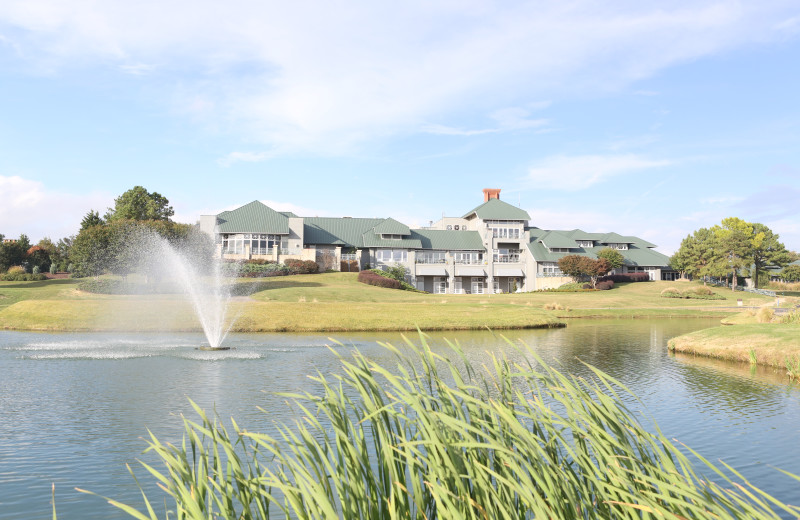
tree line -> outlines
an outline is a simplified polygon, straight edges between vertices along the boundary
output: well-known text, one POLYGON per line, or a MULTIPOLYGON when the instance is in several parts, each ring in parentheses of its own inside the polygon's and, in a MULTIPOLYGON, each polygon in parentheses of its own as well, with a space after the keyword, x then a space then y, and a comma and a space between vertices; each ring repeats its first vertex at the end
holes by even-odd
POLYGON ((22 235, 16 240, 8 240, 0 233, 0 274, 13 266, 22 266, 28 272, 68 272, 75 276, 95 276, 107 272, 125 276, 142 266, 143 255, 141 249, 144 235, 160 236, 182 249, 194 248, 196 253, 211 255, 213 245, 207 237, 202 237, 194 225, 172 222, 174 211, 167 198, 156 192, 151 192, 140 186, 135 186, 115 199, 113 208, 108 208, 103 218, 96 210, 91 210, 83 217, 78 235, 62 238, 55 242, 46 237, 33 246, 26 235, 22 235))
MULTIPOLYGON (((759 223, 751 223, 736 217, 730 217, 722 220, 720 224, 709 228, 701 228, 682 240, 679 250, 670 258, 670 266, 683 276, 687 275, 706 281, 709 277, 730 278, 734 290, 740 275, 751 276, 756 287, 769 280, 769 275, 765 268, 782 268, 799 258, 797 253, 787 250, 784 244, 780 242, 779 235, 775 233, 766 225, 759 223)), ((790 266, 784 270, 784 275, 800 279, 800 267, 790 266)))

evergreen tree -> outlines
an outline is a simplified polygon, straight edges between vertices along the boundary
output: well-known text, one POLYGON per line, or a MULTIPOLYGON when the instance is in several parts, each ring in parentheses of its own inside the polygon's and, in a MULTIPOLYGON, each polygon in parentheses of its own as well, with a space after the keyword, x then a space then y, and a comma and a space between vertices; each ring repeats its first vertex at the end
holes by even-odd
POLYGON ((90 227, 101 225, 105 223, 99 215, 99 213, 91 209, 84 217, 81 222, 80 232, 90 227))
POLYGON ((767 266, 783 267, 787 265, 791 262, 791 257, 784 245, 779 240, 779 235, 772 232, 770 228, 763 224, 757 223, 753 223, 753 236, 751 236, 753 275, 755 287, 759 287, 759 273, 767 266))
POLYGON ((169 200, 156 192, 149 193, 143 186, 136 186, 115 199, 115 208, 109 208, 105 216, 107 222, 126 219, 131 220, 158 220, 169 221, 174 214, 174 210, 169 204, 169 200))

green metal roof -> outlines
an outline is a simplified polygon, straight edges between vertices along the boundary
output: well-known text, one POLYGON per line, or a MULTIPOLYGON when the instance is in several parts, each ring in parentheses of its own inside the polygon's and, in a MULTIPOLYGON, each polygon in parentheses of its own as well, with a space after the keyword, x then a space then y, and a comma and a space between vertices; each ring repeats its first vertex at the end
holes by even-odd
POLYGON ((294 213, 290 211, 286 211, 282 212, 278 212, 287 217, 294 218, 298 218, 298 216, 294 213))
MULTIPOLYGON (((629 243, 629 249, 618 251, 625 257, 624 264, 634 266, 650 266, 666 268, 669 264, 669 257, 650 248, 650 243, 636 237, 624 237, 615 233, 583 233, 581 240, 593 240, 597 243, 602 238, 607 238, 608 242, 623 243, 629 243)), ((597 258, 597 252, 608 246, 604 244, 599 244, 592 248, 581 248, 573 249, 568 253, 551 253, 541 242, 542 238, 546 239, 553 232, 534 228, 529 228, 531 240, 527 247, 537 262, 556 262, 561 258, 568 255, 575 254, 592 258, 597 258)), ((559 234, 568 235, 569 231, 563 231, 559 234)))
POLYGON ((304 243, 314 245, 338 245, 354 247, 364 247, 363 240, 363 235, 385 220, 381 218, 338 218, 316 217, 305 217, 304 221, 304 243))
POLYGON ((390 248, 411 249, 418 249, 422 248, 420 240, 410 235, 407 237, 399 240, 387 239, 382 239, 381 235, 372 233, 370 230, 362 235, 362 243, 364 247, 390 248))
POLYGON ((486 202, 466 213, 462 218, 466 218, 474 214, 479 218, 485 220, 515 220, 526 221, 530 220, 529 214, 525 211, 519 208, 498 199, 491 199, 486 202))
POLYGON ((482 251, 486 249, 478 232, 476 231, 466 231, 417 229, 412 231, 412 237, 420 240, 422 249, 442 250, 453 251, 482 251))
POLYGON ((223 212, 217 215, 217 228, 219 233, 254 233, 277 234, 289 234, 288 218, 257 200, 233 210, 223 212))
POLYGON ((586 232, 580 229, 574 229, 574 230, 562 232, 566 235, 570 237, 574 240, 581 240, 585 241, 590 240, 596 240, 595 234, 586 232))
POLYGON ((376 234, 386 234, 409 235, 411 234, 409 227, 391 218, 388 218, 373 228, 376 234))
POLYGON ((541 237, 540 240, 549 248, 564 248, 577 249, 578 245, 575 240, 566 235, 561 232, 555 231, 550 231, 541 237))

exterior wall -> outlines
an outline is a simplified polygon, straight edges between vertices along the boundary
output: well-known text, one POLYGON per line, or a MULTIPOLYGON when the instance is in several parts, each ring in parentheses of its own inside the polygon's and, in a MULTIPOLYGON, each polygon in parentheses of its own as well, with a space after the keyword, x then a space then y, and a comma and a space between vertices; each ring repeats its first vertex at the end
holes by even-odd
POLYGON ((538 277, 536 281, 537 286, 535 290, 541 290, 552 289, 557 288, 564 284, 572 282, 572 278, 568 276, 563 276, 559 277, 538 277))
POLYGON ((465 225, 467 230, 475 231, 477 229, 474 224, 474 220, 471 222, 459 217, 444 217, 431 225, 428 229, 447 230, 449 225, 451 230, 455 230, 457 225, 461 231, 465 225))
POLYGON ((304 233, 303 218, 297 218, 289 217, 289 224, 288 247, 289 254, 294 256, 298 255, 302 255, 302 251, 304 244, 304 233))
POLYGON ((200 215, 200 230, 205 233, 209 235, 213 238, 215 238, 216 219, 216 215, 200 215))

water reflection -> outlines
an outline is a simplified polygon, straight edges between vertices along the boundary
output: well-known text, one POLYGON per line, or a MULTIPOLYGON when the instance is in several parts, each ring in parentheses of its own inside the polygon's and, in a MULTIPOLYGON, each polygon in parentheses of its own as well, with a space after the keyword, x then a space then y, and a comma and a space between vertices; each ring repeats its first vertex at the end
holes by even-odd
MULTIPOLYGON (((277 423, 292 421, 293 412, 275 392, 315 391, 318 387, 307 376, 317 370, 329 377, 340 371, 336 353, 348 356, 354 347, 392 367, 396 363, 392 354, 376 345, 376 341, 403 342, 401 334, 371 333, 337 335, 344 345, 338 346, 325 336, 293 334, 237 335, 227 338, 234 351, 203 352, 193 349, 202 339, 197 334, 135 335, 3 333, 0 337, 0 363, 4 372, 0 382, 0 507, 4 518, 18 519, 47 516, 50 484, 56 482, 60 518, 127 518, 100 500, 72 492, 75 485, 136 503, 138 493, 124 466, 141 456, 147 427, 163 438, 179 443, 182 432, 181 413, 193 417, 187 396, 209 411, 215 408, 222 418, 235 417, 244 428, 273 433, 277 423)), ((642 401, 628 401, 629 408, 657 420, 665 434, 688 444, 713 460, 720 458, 745 471, 748 477, 786 501, 800 503, 800 493, 793 484, 776 473, 769 464, 800 474, 800 453, 793 449, 800 429, 800 391, 779 374, 761 369, 751 376, 748 367, 667 354, 666 343, 671 336, 717 324, 716 320, 642 320, 574 321, 565 329, 504 332, 513 342, 524 342, 542 358, 580 376, 592 375, 583 362, 597 366, 629 387, 642 401)), ((473 366, 491 365, 493 353, 525 362, 526 352, 513 349, 496 332, 476 331, 432 333, 434 348, 444 353, 443 337, 458 342, 473 366)))

